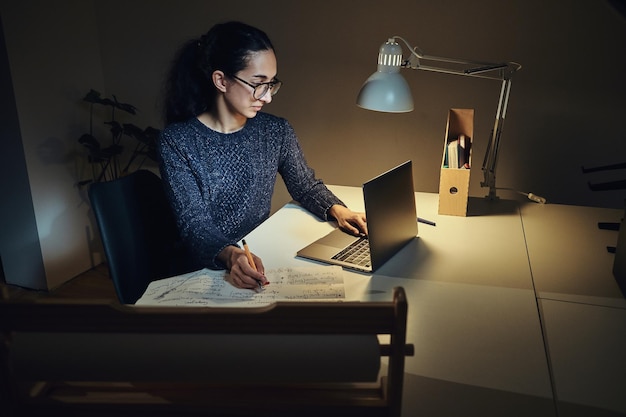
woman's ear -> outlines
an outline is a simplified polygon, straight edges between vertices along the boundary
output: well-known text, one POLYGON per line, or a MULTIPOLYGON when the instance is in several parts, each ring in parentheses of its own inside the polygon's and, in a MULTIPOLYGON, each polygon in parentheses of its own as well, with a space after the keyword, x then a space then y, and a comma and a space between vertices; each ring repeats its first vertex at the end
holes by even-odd
POLYGON ((217 70, 212 73, 212 80, 217 90, 222 92, 226 92, 227 84, 226 76, 225 75, 222 71, 217 70))

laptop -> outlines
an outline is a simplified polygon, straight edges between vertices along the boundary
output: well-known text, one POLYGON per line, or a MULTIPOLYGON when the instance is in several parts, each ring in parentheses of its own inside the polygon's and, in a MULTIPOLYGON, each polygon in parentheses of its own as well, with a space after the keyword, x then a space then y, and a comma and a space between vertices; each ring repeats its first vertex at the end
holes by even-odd
POLYGON ((403 247, 417 236, 418 228, 413 183, 412 162, 410 160, 362 184, 368 230, 368 237, 353 236, 338 228, 297 252, 297 256, 347 268, 363 272, 372 272, 378 269, 403 247))

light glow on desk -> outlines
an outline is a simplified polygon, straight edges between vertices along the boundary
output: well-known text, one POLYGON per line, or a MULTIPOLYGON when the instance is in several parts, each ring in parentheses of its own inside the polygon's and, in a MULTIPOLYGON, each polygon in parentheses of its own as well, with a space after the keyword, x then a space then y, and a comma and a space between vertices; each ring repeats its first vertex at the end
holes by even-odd
MULTIPOLYGON (((467 217, 441 216, 437 214, 438 195, 426 193, 416 193, 417 215, 435 221, 437 226, 418 225, 419 237, 374 274, 343 271, 346 284, 353 283, 363 300, 389 300, 393 286, 404 286, 409 301, 408 342, 416 345, 416 355, 406 359, 406 372, 435 379, 544 398, 551 397, 548 370, 519 213, 515 204, 504 200, 492 201, 480 210, 492 210, 493 215, 467 217)), ((267 268, 309 265, 317 263, 295 257, 296 251, 331 231, 335 225, 318 219, 296 204, 290 202, 246 238, 267 268)), ((329 186, 353 210, 363 210, 362 190, 358 187, 329 186)))

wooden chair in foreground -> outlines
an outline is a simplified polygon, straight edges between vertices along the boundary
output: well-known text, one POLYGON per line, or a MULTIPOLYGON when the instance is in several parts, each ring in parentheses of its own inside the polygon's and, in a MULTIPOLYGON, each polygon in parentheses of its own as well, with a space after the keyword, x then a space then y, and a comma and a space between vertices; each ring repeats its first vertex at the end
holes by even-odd
MULTIPOLYGON (((34 301, 0 300, 0 325, 3 339, 0 345, 2 362, 1 414, 8 417, 23 416, 191 416, 342 416, 400 416, 401 411, 405 356, 413 356, 413 345, 406 344, 407 302, 403 288, 396 287, 391 302, 279 302, 265 307, 243 308, 167 307, 148 307, 114 304, 109 302, 44 299, 34 301), (176 357, 160 356, 154 357, 154 366, 147 376, 145 369, 120 364, 128 378, 117 380, 90 374, 88 365, 80 371, 89 376, 76 380, 65 380, 44 370, 34 369, 42 374, 32 381, 17 372, 14 361, 18 356, 34 357, 55 347, 63 349, 63 343, 83 346, 75 337, 84 335, 121 340, 133 337, 146 338, 165 342, 168 337, 181 336, 228 338, 241 335, 266 339, 307 335, 315 340, 328 336, 367 338, 373 342, 376 367, 372 381, 351 381, 349 374, 346 381, 326 381, 321 374, 313 382, 301 381, 260 380, 246 377, 247 368, 239 380, 219 381, 203 381, 203 374, 187 380, 160 375, 162 363, 176 362, 176 357), (23 342, 25 336, 40 334, 52 343, 39 343, 26 349, 23 342), (379 368, 381 357, 387 357, 379 368)), ((246 345, 245 351, 262 361, 266 354, 246 345)), ((188 346, 177 344, 178 349, 185 352, 188 346)), ((150 348, 144 352, 148 359, 153 353, 150 348)), ((327 359, 337 361, 330 352, 327 359)), ((348 352, 360 353, 358 348, 348 352)), ((202 358, 207 361, 223 359, 202 358)), ((288 356, 290 351, 278 354, 288 356)))

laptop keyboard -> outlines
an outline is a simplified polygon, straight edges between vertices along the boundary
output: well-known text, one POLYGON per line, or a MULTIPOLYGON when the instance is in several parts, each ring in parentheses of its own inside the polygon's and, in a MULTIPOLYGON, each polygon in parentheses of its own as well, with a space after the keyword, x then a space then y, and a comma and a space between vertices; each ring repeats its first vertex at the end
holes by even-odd
POLYGON ((369 268, 371 266, 369 241, 366 237, 362 237, 348 246, 331 258, 337 260, 338 260, 369 268))

